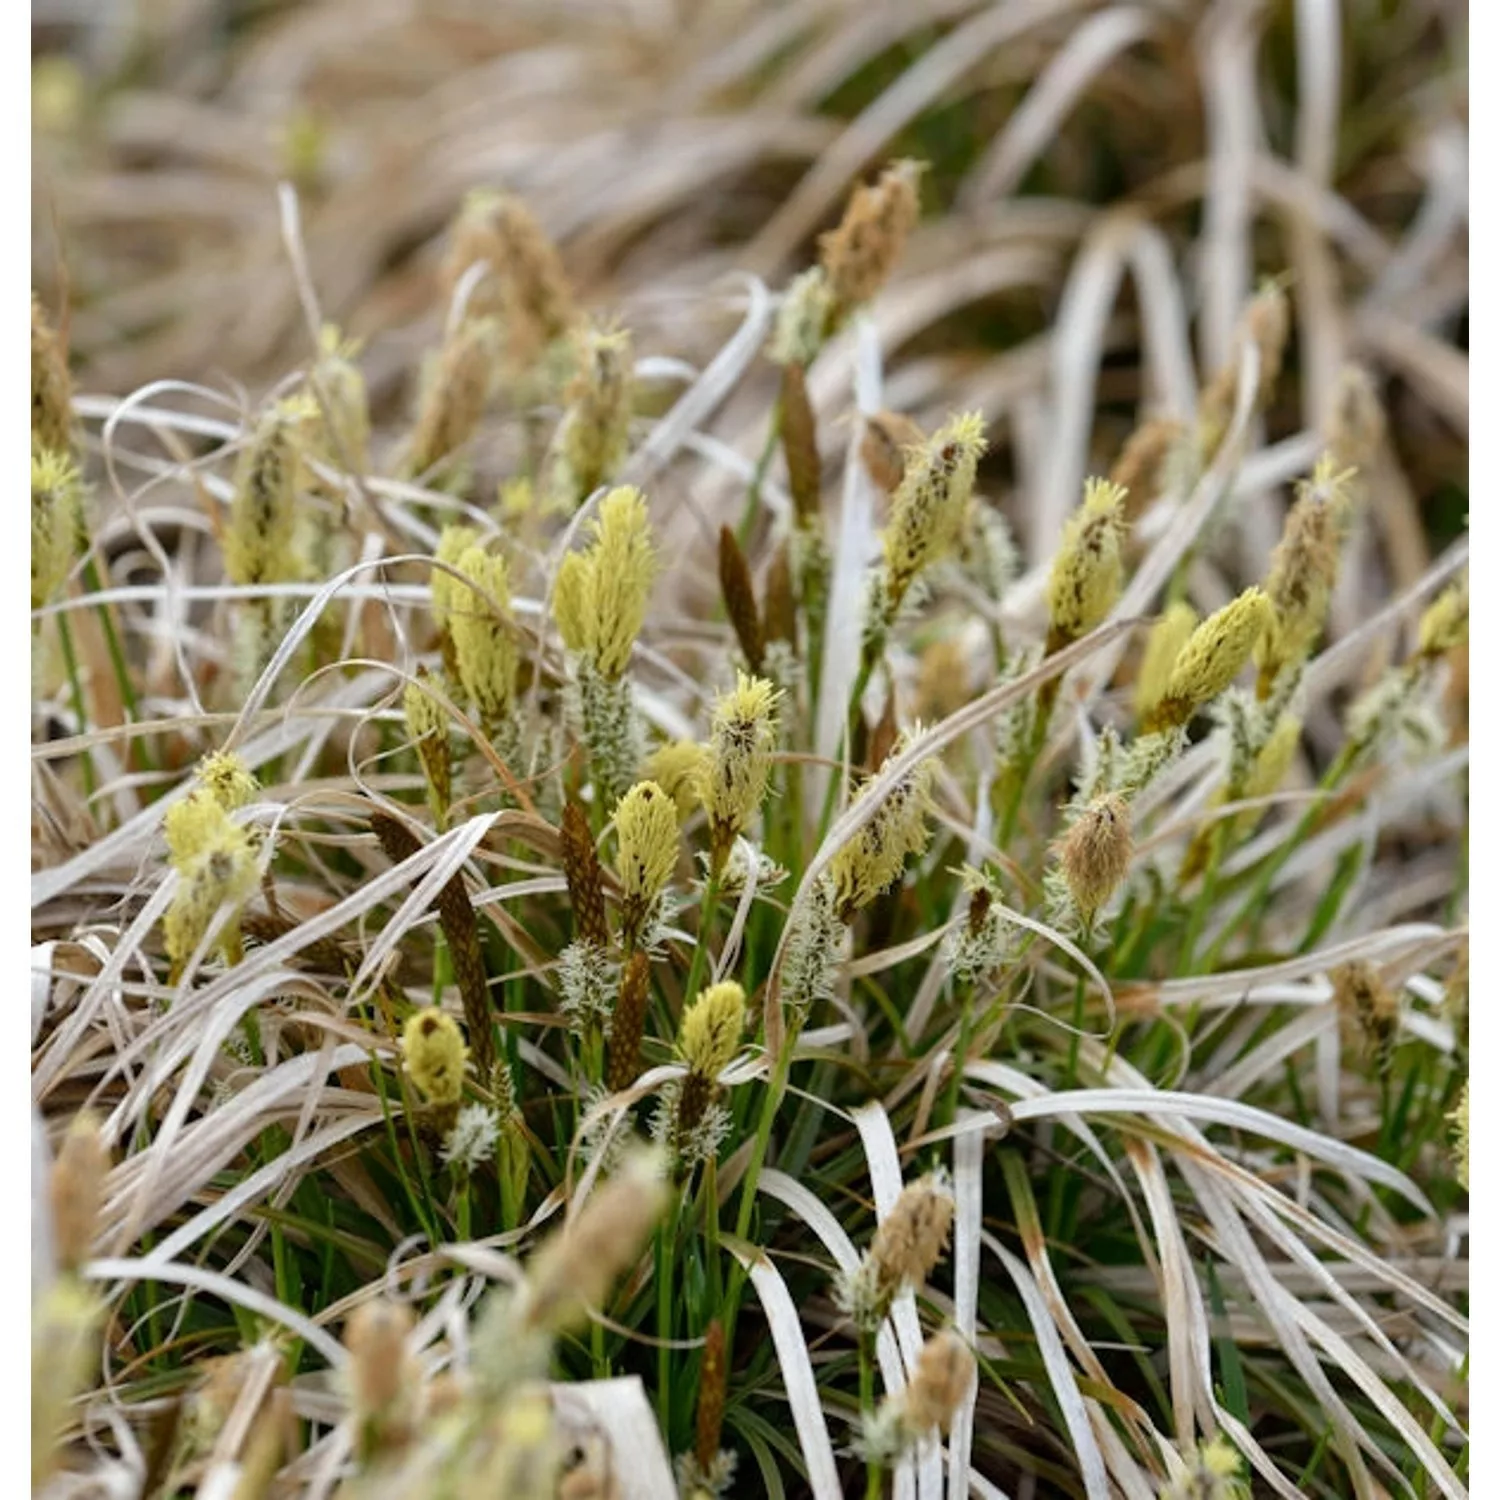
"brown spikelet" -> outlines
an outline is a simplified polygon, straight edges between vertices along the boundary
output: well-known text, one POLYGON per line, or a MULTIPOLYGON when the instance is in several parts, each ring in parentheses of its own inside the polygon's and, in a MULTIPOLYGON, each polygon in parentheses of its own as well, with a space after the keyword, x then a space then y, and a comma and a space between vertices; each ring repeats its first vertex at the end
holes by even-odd
MULTIPOLYGON (((488 1076, 495 1060, 489 992, 475 913, 460 871, 445 884, 437 897, 438 920, 448 946, 455 979, 463 1005, 471 1054, 481 1077, 488 1076)), ((421 845, 405 826, 386 813, 372 812, 370 824, 389 860, 397 864, 417 853, 421 845)))
POLYGON ((465 272, 478 261, 487 263, 487 274, 472 290, 465 314, 469 318, 495 317, 504 329, 507 362, 520 367, 534 358, 545 345, 565 334, 578 320, 577 304, 557 250, 524 202, 513 195, 495 192, 473 193, 455 223, 451 244, 443 269, 444 291, 450 296, 465 272))
POLYGON ((796 601, 793 587, 789 543, 784 539, 774 551, 765 577, 763 607, 765 640, 768 644, 774 641, 784 641, 795 653, 797 641, 796 601))
POLYGON ((1183 434, 1182 424, 1171 417, 1150 418, 1137 426, 1124 445, 1109 474, 1110 482, 1123 487, 1127 493, 1122 506, 1126 522, 1135 522, 1161 491, 1163 462, 1183 434))
POLYGON ((33 444, 60 455, 70 454, 73 448, 71 403, 72 387, 65 348, 60 337, 49 325, 39 302, 33 293, 31 335, 31 425, 33 444))
POLYGON ((65 1135, 51 1171, 48 1190, 57 1262, 62 1270, 74 1271, 87 1259, 97 1226, 104 1177, 108 1169, 108 1153, 101 1137, 98 1119, 87 1111, 74 1118, 65 1135))
POLYGON ((607 1085, 613 1093, 630 1088, 638 1075, 640 1045, 644 1033, 649 991, 649 960, 644 952, 635 949, 626 962, 609 1036, 607 1085))
POLYGON ((783 369, 781 400, 781 441, 788 472, 788 483, 799 523, 810 524, 820 514, 821 465, 817 447, 815 415, 807 392, 805 372, 799 364, 787 364, 783 369))
MULTIPOLYGON (((345 974, 348 956, 338 942, 330 938, 316 938, 300 947, 295 953, 286 955, 283 962, 330 974, 345 974)), ((242 935, 262 944, 268 944, 296 930, 300 924, 290 917, 247 912, 242 915, 240 921, 242 935)))
POLYGON ((1130 810, 1125 800, 1116 794, 1106 794, 1090 805, 1075 821, 1062 842, 1060 856, 1063 873, 1069 890, 1080 911, 1088 918, 1101 907, 1122 881, 1129 867, 1134 848, 1130 810))
POLYGON ((1379 969, 1367 960, 1355 960, 1334 970, 1329 976, 1334 992, 1334 1003, 1340 1015, 1353 1022, 1362 1036, 1366 1050, 1374 1059, 1379 1070, 1384 1073, 1391 1065, 1399 1024, 1400 1010, 1398 998, 1386 984, 1379 969))
POLYGON ((718 564, 720 583, 726 610, 751 672, 759 675, 762 669, 764 653, 763 637, 755 600, 749 565, 731 528, 725 524, 720 531, 718 564))
POLYGON ((894 694, 888 692, 880 717, 870 734, 868 752, 868 764, 872 770, 878 770, 888 758, 898 739, 900 730, 896 717, 894 694))
POLYGON ((727 1356, 723 1323, 716 1317, 707 1327, 699 1384, 696 1426, 695 1454, 700 1470, 706 1472, 710 1469, 719 1450, 725 1406, 727 1379, 727 1356))
POLYGON ((601 868, 585 810, 579 801, 570 798, 564 808, 561 826, 562 861, 578 939, 604 951, 610 946, 604 899, 601 868))
POLYGON ((907 449, 922 444, 926 436, 917 424, 904 414, 882 409, 866 419, 861 444, 861 458, 873 481, 888 494, 896 490, 905 475, 907 449))
POLYGON ((464 323, 447 338, 424 391, 404 466, 408 475, 421 475, 451 456, 470 440, 479 425, 491 391, 494 358, 498 342, 496 326, 490 319, 464 323))
POLYGON ((904 1394, 904 1420, 911 1431, 924 1433, 935 1425, 946 1435, 968 1389, 976 1368, 974 1355, 961 1337, 951 1329, 936 1334, 922 1345, 913 1376, 904 1394))
POLYGON ((403 1447, 410 1438, 415 1407, 415 1384, 405 1345, 415 1323, 409 1306, 382 1298, 361 1304, 351 1315, 343 1338, 350 1357, 347 1369, 351 1407, 359 1432, 359 1440, 366 1456, 403 1447))
POLYGON ((917 186, 922 167, 914 161, 900 161, 888 166, 876 184, 856 186, 839 226, 819 238, 820 259, 833 293, 837 317, 870 300, 887 280, 920 213, 917 186))
POLYGON ((875 1283, 886 1306, 902 1285, 922 1286, 946 1248, 954 1216, 954 1199, 934 1178, 928 1175, 906 1186, 876 1232, 869 1253, 875 1283))

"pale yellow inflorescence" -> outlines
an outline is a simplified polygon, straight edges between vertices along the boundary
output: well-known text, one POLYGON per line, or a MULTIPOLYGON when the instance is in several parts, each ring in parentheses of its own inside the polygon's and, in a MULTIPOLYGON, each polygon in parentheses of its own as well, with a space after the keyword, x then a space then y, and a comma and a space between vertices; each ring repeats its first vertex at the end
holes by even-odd
POLYGON ((633 487, 623 486, 613 489, 601 499, 596 517, 590 523, 591 543, 583 552, 570 552, 559 569, 554 589, 553 610, 565 647, 589 659, 605 678, 614 679, 623 675, 642 625, 659 565, 643 494, 633 487))
POLYGON ((1123 539, 1126 528, 1123 487, 1095 478, 1087 480, 1083 504, 1068 522, 1048 580, 1047 595, 1052 641, 1063 644, 1082 637, 1104 620, 1120 596, 1124 580, 1123 539))

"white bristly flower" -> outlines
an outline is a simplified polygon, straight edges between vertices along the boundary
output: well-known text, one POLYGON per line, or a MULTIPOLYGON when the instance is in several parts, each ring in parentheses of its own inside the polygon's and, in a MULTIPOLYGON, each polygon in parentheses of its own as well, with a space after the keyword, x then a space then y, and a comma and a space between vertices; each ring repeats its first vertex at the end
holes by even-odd
POLYGON ((440 1153, 442 1162, 470 1174, 493 1155, 500 1126, 499 1116, 487 1106, 472 1102, 460 1109, 456 1121, 443 1142, 440 1153))

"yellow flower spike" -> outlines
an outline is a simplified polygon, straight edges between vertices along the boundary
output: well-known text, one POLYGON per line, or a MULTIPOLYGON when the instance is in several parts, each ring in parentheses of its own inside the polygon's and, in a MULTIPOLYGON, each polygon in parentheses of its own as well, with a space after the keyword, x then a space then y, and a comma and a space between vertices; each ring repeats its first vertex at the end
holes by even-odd
POLYGON ((607 677, 617 678, 624 672, 643 622, 659 566, 643 494, 633 487, 617 487, 602 499, 595 527, 594 568, 592 587, 594 618, 594 654, 598 669, 607 677))
POLYGON ((604 496, 591 526, 592 542, 583 553, 570 553, 560 566, 553 592, 553 610, 565 647, 589 659, 605 679, 618 679, 623 673, 642 625, 659 566, 644 497, 638 489, 622 485, 604 496))
POLYGON ((954 417, 921 446, 907 450, 903 475, 892 499, 890 518, 882 538, 885 563, 884 604, 887 620, 891 619, 914 578, 952 549, 960 534, 973 487, 978 463, 986 448, 982 415, 971 412, 954 417))
POLYGON ((313 447, 318 458, 359 476, 368 469, 370 423, 367 391, 363 375, 354 362, 359 352, 358 342, 343 339, 337 326, 326 323, 320 331, 318 356, 311 371, 312 392, 317 403, 318 423, 313 447))
POLYGON ((723 981, 704 989, 683 1015, 679 1036, 679 1049, 691 1072, 710 1080, 716 1079, 736 1054, 744 1027, 746 1000, 742 987, 734 981, 723 981))
POLYGON ((679 740, 660 745, 648 758, 645 768, 648 777, 662 787, 674 801, 679 822, 685 821, 700 801, 700 788, 709 763, 708 748, 691 740, 679 740))
POLYGON ((1311 652, 1323 630, 1338 574, 1340 543, 1351 505, 1352 469, 1339 469, 1333 456, 1326 453, 1317 461, 1311 478, 1298 484, 1298 498, 1288 513, 1265 580, 1265 589, 1274 611, 1269 626, 1257 642, 1254 656, 1259 670, 1257 693, 1264 700, 1283 671, 1301 666, 1311 652))
POLYGON ((298 490, 302 461, 298 430, 307 417, 305 403, 276 403, 261 415, 236 468, 233 499, 222 545, 226 578, 240 586, 296 580, 304 570, 297 554, 298 490))
MULTIPOLYGON (((444 569, 433 568, 430 577, 431 605, 434 622, 440 630, 448 630, 456 594, 460 591, 467 591, 464 582, 444 569)), ((443 527, 435 553, 435 560, 457 570, 462 555, 482 541, 480 533, 474 527, 451 523, 443 527)))
POLYGON ((461 1097, 468 1050, 458 1021, 437 1007, 427 1007, 413 1014, 403 1029, 402 1048, 406 1071, 422 1095, 433 1104, 456 1104, 461 1097))
POLYGON ((1122 542, 1126 526, 1124 511, 1126 491, 1104 479, 1092 478, 1086 481, 1083 506, 1069 519, 1048 580, 1047 595, 1050 623, 1050 646, 1053 650, 1085 635, 1103 621, 1118 599, 1123 586, 1124 570, 1122 542))
POLYGON ((1302 720, 1288 711, 1279 718, 1270 736, 1258 754, 1246 780, 1242 796, 1247 799, 1270 796, 1279 789, 1291 765, 1301 739, 1302 720))
POLYGON ((31 308, 31 429, 33 446, 66 457, 73 448, 72 387, 66 351, 59 336, 49 325, 39 301, 33 292, 31 308))
POLYGON ((209 794, 199 792, 169 809, 167 831, 173 866, 179 872, 179 885, 163 921, 164 942, 175 975, 195 950, 221 907, 232 908, 221 941, 221 951, 229 962, 237 961, 240 952, 236 914, 259 886, 256 844, 249 829, 237 825, 209 794), (171 814, 178 814, 175 831, 171 814))
POLYGON ((1445 589, 1424 612, 1419 627, 1418 654, 1424 657, 1437 657, 1468 642, 1469 596, 1468 580, 1466 576, 1445 589))
POLYGON ((649 780, 632 787, 619 802, 614 814, 619 844, 616 863, 618 876, 627 895, 653 899, 665 888, 675 866, 678 850, 678 834, 674 803, 660 786, 649 780))
MULTIPOLYGON (((886 795, 874 817, 835 854, 830 871, 836 894, 836 910, 846 923, 853 920, 854 914, 899 881, 907 858, 924 852, 931 836, 926 821, 926 803, 937 762, 930 758, 923 760, 886 795)), ((892 753, 899 754, 923 731, 918 724, 899 736, 892 753)), ((856 801, 869 796, 868 783, 857 794, 856 801)))
POLYGON ((474 585, 459 584, 448 600, 448 626, 461 685, 475 705, 487 730, 504 720, 513 700, 518 661, 517 645, 509 612, 511 598, 506 560, 473 544, 462 553, 456 566, 474 585))
POLYGON ((1148 637, 1136 684, 1134 707, 1139 722, 1147 721, 1164 696, 1176 659, 1199 623, 1197 613, 1188 602, 1180 600, 1170 605, 1153 627, 1148 637))
POLYGON ((1185 724, 1197 709, 1214 699, 1228 687, 1249 660, 1255 644, 1273 620, 1272 607, 1264 591, 1254 585, 1229 604, 1204 620, 1195 630, 1176 659, 1164 693, 1151 718, 1150 727, 1155 730, 1185 724))
POLYGON ((622 922, 625 947, 634 947, 649 916, 672 875, 678 857, 679 835, 675 803, 655 782, 645 781, 632 786, 618 802, 614 818, 618 839, 615 867, 622 889, 622 922))
POLYGON ((709 818, 711 841, 711 868, 720 871, 735 840, 749 825, 766 794, 777 732, 776 710, 782 695, 769 680, 737 673, 736 687, 718 696, 714 704, 708 752, 698 791, 709 818))
POLYGON ((1454 1156, 1457 1182, 1465 1191, 1469 1190, 1470 1145, 1469 1128, 1469 1085, 1466 1080, 1456 1107, 1448 1117, 1455 1126, 1454 1156))
POLYGON ((66 453, 33 444, 31 460, 31 607, 36 610, 50 601, 62 587, 81 551, 84 528, 83 486, 77 466, 66 453))

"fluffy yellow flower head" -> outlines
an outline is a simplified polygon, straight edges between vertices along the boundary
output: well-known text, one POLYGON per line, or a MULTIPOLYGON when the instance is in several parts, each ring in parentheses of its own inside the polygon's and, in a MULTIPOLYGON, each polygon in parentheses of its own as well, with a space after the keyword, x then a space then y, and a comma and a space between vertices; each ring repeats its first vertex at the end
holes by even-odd
POLYGON ((402 1047, 406 1070, 421 1093, 433 1104, 454 1104, 461 1098, 464 1071, 468 1056, 468 1049, 457 1021, 437 1007, 427 1007, 415 1013, 408 1019, 403 1032, 402 1047))
POLYGON ((683 1015, 679 1037, 679 1048, 691 1071, 710 1080, 715 1080, 735 1055, 744 1027, 746 1002, 743 988, 734 981, 724 981, 704 989, 683 1015))
POLYGON ((1080 638, 1102 622, 1118 599, 1123 586, 1124 568, 1121 544, 1126 526, 1124 511, 1125 489, 1106 480, 1092 478, 1086 481, 1084 503, 1068 522, 1049 577, 1047 592, 1052 638, 1062 644, 1080 638))
POLYGON ((559 570, 553 595, 553 610, 565 647, 590 659, 605 678, 616 679, 624 672, 644 619, 658 564, 644 497, 638 489, 626 486, 613 489, 600 502, 597 518, 591 522, 592 542, 585 551, 568 554, 559 570))
POLYGON ((226 812, 232 812, 248 804, 259 790, 259 783, 240 758, 231 752, 218 751, 209 753, 199 764, 195 774, 200 787, 207 791, 226 812))

